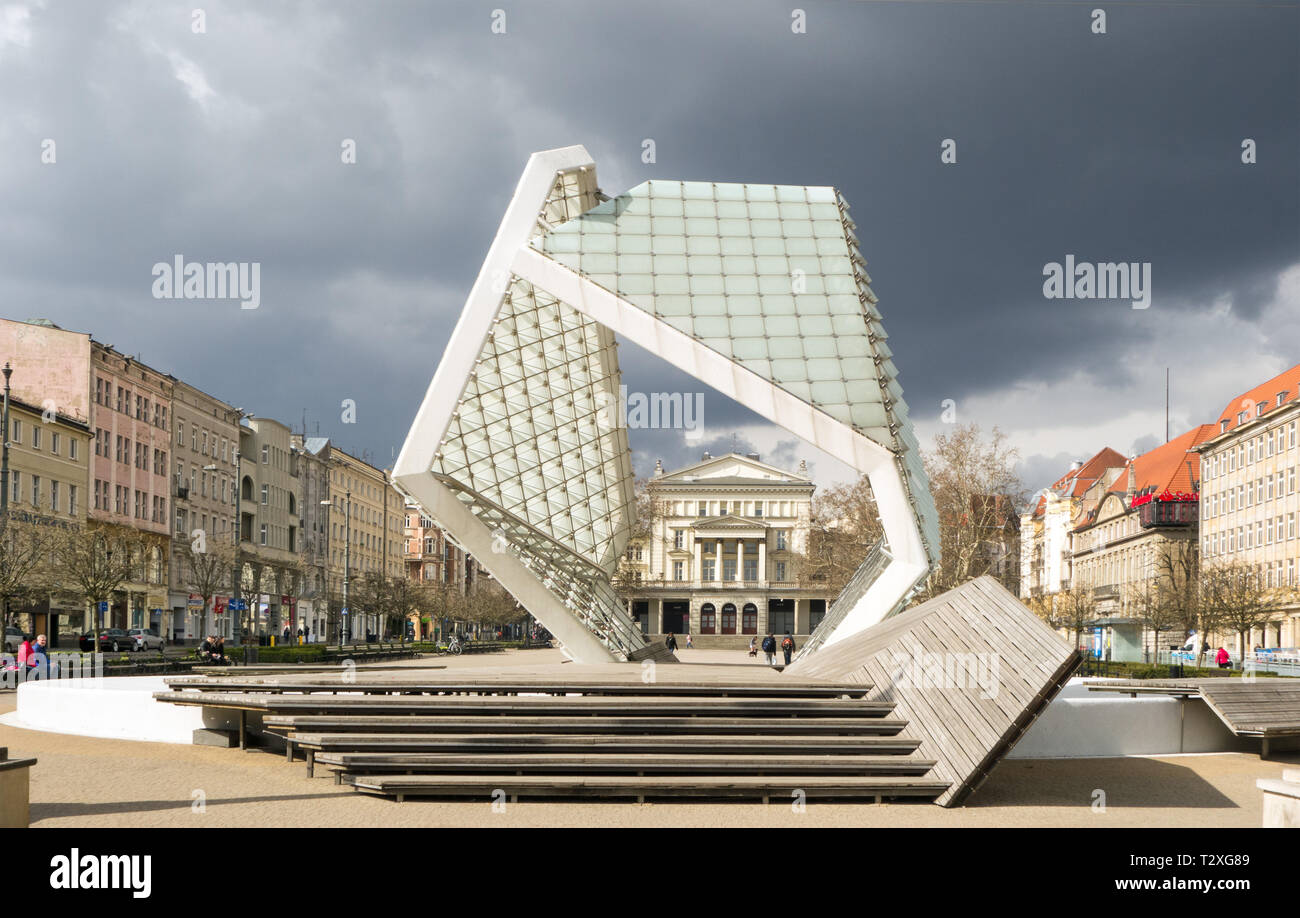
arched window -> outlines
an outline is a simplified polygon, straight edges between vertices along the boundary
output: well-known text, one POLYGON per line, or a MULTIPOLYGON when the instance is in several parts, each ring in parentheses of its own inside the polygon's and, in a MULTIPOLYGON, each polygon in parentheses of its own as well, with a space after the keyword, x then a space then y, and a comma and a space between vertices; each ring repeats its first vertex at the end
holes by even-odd
POLYGON ((701 608, 700 617, 701 624, 700 629, 701 634, 716 634, 716 611, 714 605, 706 602, 701 608))
POLYGON ((746 603, 742 610, 742 633, 752 635, 757 634, 757 628, 758 614, 757 607, 751 603, 746 603))
POLYGON ((241 500, 253 501, 253 482, 251 477, 245 476, 241 482, 241 500))
POLYGON ((735 634, 737 625, 736 616, 737 611, 735 605, 731 603, 727 603, 722 607, 720 633, 725 634, 735 634))

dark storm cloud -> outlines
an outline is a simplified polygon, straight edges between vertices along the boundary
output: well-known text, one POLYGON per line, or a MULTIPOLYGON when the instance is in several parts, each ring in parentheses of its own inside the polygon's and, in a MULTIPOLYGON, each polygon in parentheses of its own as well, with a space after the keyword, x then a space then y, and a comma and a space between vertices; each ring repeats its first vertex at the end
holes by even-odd
MULTIPOLYGON (((207 34, 192 34, 190 5, 137 3, 37 5, 0 31, 0 290, 8 317, 44 316, 112 343, 248 409, 312 428, 385 461, 401 443, 529 152, 583 142, 611 194, 653 177, 837 185, 849 199, 914 417, 935 418, 945 397, 963 404, 1019 387, 1086 379, 1100 399, 1158 404, 1142 367, 1116 345, 1144 340, 1143 361, 1178 366, 1187 346, 1187 316, 1225 299, 1236 322, 1256 323, 1277 294, 1277 276, 1300 258, 1297 9, 1293 6, 1112 6, 1105 37, 1090 32, 1088 4, 807 4, 808 35, 792 35, 788 3, 514 4, 206 4, 207 34), (149 267, 178 253, 200 260, 248 260, 262 263, 262 308, 242 312, 235 303, 153 300, 149 267), (1145 312, 1119 302, 1043 299, 1042 266, 1070 253, 1085 261, 1152 261, 1154 298, 1145 312), (958 164, 939 164, 942 139, 957 140, 958 164), (39 163, 40 142, 58 141, 58 165, 39 163), (1243 137, 1258 141, 1258 164, 1239 162, 1243 137), (340 425, 340 402, 357 400, 357 425, 340 425), (356 139, 358 164, 340 164, 342 139, 356 139), (507 34, 490 33, 492 8, 507 10, 507 34), (642 139, 656 140, 657 163, 640 162, 642 139)), ((629 346, 620 355, 630 389, 696 392, 698 383, 629 346)), ((745 408, 708 394, 708 436, 722 438, 758 422, 745 408)), ((1064 431, 1025 464, 1096 452, 1064 431)), ((1254 341, 1236 363, 1284 357, 1285 343, 1254 341)), ((1178 409, 1189 422, 1218 409, 1219 389, 1178 409)), ((654 435, 684 462, 706 448, 654 435)), ((1011 415, 996 420, 1009 433, 1030 422, 1011 415)))

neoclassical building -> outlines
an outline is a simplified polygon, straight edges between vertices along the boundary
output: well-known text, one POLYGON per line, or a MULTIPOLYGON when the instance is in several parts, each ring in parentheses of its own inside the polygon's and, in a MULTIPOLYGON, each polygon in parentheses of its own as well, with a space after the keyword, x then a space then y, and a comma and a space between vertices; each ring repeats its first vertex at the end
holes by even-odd
POLYGON ((645 633, 707 635, 808 634, 823 620, 832 592, 801 577, 801 561, 808 547, 813 486, 803 462, 795 473, 761 462, 756 454, 713 457, 706 453, 699 463, 668 473, 658 463, 648 486, 650 508, 649 531, 632 537, 623 559, 617 584, 630 612, 645 633))

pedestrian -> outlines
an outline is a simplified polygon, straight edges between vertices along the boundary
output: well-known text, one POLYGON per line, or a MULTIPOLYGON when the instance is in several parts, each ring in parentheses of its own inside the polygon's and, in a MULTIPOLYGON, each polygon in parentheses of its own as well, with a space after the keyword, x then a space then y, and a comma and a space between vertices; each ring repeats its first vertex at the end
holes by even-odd
POLYGON ((1216 657, 1217 664, 1220 669, 1229 669, 1231 665, 1231 660, 1229 652, 1225 648, 1221 646, 1218 651, 1216 657))
POLYGON ((765 655, 766 665, 772 666, 775 662, 776 644, 774 636, 770 633, 762 640, 761 648, 765 655))
POLYGON ((685 635, 686 643, 686 648, 690 650, 693 646, 691 635, 689 633, 685 635))
POLYGON ((676 652, 678 645, 674 633, 669 633, 665 640, 665 645, 670 652, 676 652))
POLYGON ((286 624, 283 629, 282 633, 282 637, 283 643, 287 644, 290 639, 290 627, 286 624))
POLYGON ((751 638, 748 651, 748 656, 753 657, 757 657, 758 648, 757 644, 758 644, 756 635, 751 638))
POLYGON ((781 643, 781 648, 784 658, 785 665, 790 665, 792 654, 795 649, 795 643, 789 631, 787 631, 781 643))

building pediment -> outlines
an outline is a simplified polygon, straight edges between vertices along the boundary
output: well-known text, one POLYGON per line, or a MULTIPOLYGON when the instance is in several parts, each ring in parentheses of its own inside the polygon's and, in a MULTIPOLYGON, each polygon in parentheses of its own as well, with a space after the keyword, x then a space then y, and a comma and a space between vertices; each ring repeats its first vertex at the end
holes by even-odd
POLYGON ((733 453, 722 456, 710 458, 686 467, 655 477, 651 482, 656 486, 690 484, 742 485, 770 484, 807 485, 812 483, 807 476, 779 468, 748 456, 733 453))
POLYGON ((692 527, 697 534, 717 532, 717 533, 742 531, 760 532, 768 529, 768 525, 764 522, 729 514, 721 516, 697 520, 692 527))

